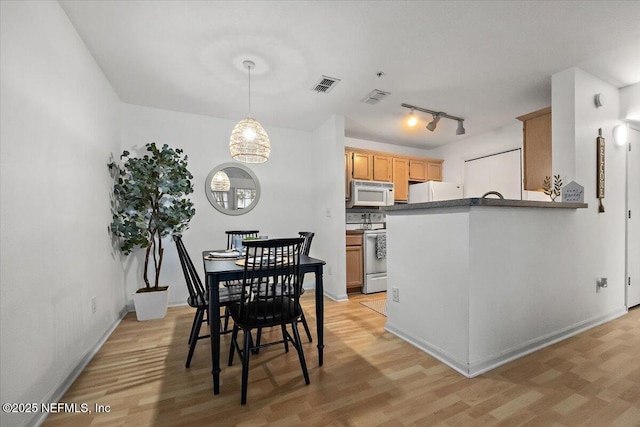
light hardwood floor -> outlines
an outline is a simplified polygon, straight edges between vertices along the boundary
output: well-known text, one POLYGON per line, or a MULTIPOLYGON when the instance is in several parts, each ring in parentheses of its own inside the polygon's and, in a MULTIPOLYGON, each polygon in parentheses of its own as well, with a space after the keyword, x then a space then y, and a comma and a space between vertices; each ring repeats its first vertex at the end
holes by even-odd
MULTIPOLYGON (((62 402, 108 405, 110 413, 74 414, 51 414, 44 426, 100 425, 119 426, 189 426, 193 425, 246 426, 402 426, 640 426, 640 309, 634 309, 621 318, 539 351, 473 379, 468 379, 384 330, 385 317, 359 303, 373 296, 361 295, 341 303, 325 300, 325 365, 319 368, 315 343, 304 344, 311 384, 305 387, 295 350, 285 354, 281 346, 270 347, 251 357, 247 406, 240 406, 240 363, 226 367, 229 344, 229 335, 222 337, 221 394, 213 396, 210 369, 210 347, 207 340, 199 341, 190 369, 184 367, 187 351, 187 339, 194 311, 188 307, 171 307, 165 320, 137 322, 133 313, 128 314, 96 356, 64 396, 62 402)), ((315 324, 312 292, 306 292, 303 298, 309 324, 315 324)))

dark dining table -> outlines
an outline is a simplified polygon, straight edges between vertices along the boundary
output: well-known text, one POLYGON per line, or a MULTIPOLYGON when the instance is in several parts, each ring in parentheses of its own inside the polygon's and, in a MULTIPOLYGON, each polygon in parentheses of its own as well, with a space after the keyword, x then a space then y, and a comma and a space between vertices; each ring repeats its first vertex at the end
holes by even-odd
MULTIPOLYGON (((243 279, 244 268, 236 263, 237 259, 212 259, 208 254, 214 250, 208 250, 202 252, 206 279, 206 284, 209 295, 209 319, 218 319, 216 313, 220 313, 219 294, 218 290, 221 282, 243 279)), ((300 259, 300 274, 315 272, 315 299, 318 355, 320 367, 323 363, 323 350, 324 346, 323 339, 324 308, 323 293, 323 268, 325 261, 301 254, 300 259)), ((220 321, 210 321, 210 331, 212 366, 213 384, 214 394, 219 394, 220 364, 220 321)))

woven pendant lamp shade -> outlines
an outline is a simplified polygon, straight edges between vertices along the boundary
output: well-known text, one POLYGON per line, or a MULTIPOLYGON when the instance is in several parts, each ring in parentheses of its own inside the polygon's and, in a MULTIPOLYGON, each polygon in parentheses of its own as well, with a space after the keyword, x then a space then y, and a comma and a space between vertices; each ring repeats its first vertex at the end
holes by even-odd
POLYGON ((249 117, 242 120, 236 125, 231 134, 229 147, 230 153, 234 160, 247 163, 262 163, 268 160, 271 150, 269 138, 266 132, 259 122, 254 119, 249 117))
POLYGON ((210 185, 212 191, 217 191, 224 192, 230 190, 230 181, 228 175, 223 171, 218 171, 213 177, 210 185))
POLYGON ((269 138, 266 132, 260 123, 251 117, 251 70, 255 65, 254 61, 246 60, 242 64, 248 71, 249 92, 248 90, 249 110, 248 117, 238 122, 231 134, 229 147, 230 153, 233 159, 241 162, 250 163, 263 163, 267 161, 271 150, 269 138))

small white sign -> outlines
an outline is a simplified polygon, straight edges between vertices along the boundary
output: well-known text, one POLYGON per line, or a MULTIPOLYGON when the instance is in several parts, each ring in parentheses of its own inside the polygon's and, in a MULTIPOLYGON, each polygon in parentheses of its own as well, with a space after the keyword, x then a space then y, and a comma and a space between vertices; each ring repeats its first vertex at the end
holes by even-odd
POLYGON ((562 202, 575 203, 584 203, 584 187, 578 184, 574 181, 572 181, 562 188, 562 202))

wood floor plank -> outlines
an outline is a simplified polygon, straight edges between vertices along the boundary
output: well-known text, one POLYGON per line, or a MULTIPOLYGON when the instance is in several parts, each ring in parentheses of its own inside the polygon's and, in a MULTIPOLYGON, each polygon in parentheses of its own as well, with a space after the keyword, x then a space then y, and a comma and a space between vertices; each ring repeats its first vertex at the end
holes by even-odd
MULTIPOLYGON (((384 331, 385 317, 360 304, 367 296, 353 295, 348 302, 325 301, 325 362, 323 368, 317 365, 316 342, 303 344, 311 382, 305 386, 295 350, 285 354, 281 346, 270 347, 251 357, 247 406, 240 406, 240 362, 226 367, 230 336, 226 335, 221 338, 222 357, 221 394, 213 396, 209 341, 200 340, 189 369, 183 367, 188 350, 187 339, 194 313, 189 307, 171 307, 165 319, 137 323, 134 314, 128 314, 60 401, 109 406, 109 412, 85 414, 66 413, 50 414, 43 426, 190 426, 194 425, 249 426, 447 426, 640 426, 640 309, 633 309, 625 316, 517 360, 473 379, 467 379, 422 351, 384 331)), ((303 295, 303 304, 309 323, 314 325, 313 292, 303 295)), ((279 331, 265 331, 266 337, 279 335, 279 331)))

